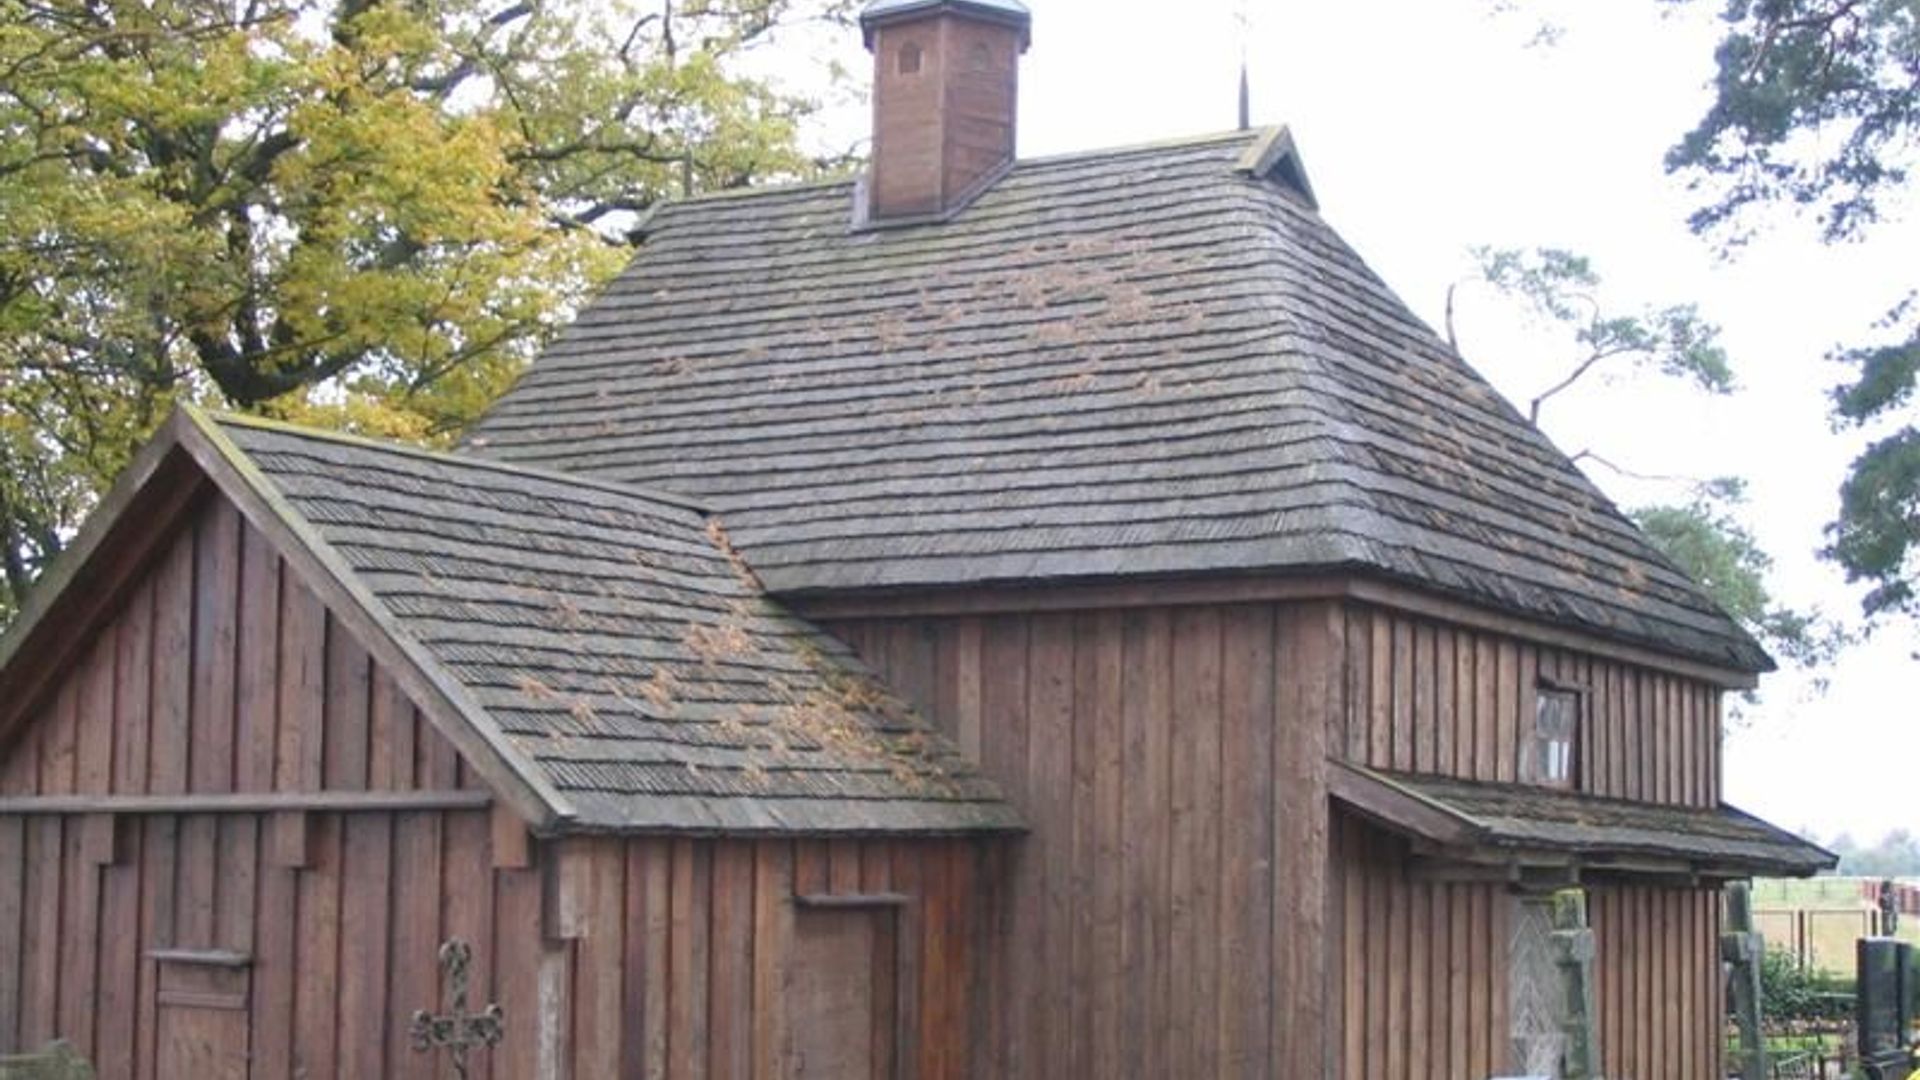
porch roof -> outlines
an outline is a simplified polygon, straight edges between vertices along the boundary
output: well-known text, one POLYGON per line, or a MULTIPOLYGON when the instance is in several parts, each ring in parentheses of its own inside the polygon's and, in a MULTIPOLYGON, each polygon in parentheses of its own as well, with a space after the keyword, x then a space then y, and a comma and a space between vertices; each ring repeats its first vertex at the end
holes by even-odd
POLYGON ((1808 876, 1836 865, 1836 855, 1732 806, 1697 807, 1611 799, 1545 788, 1383 772, 1336 760, 1330 763, 1330 790, 1335 799, 1373 821, 1415 840, 1427 853, 1447 860, 1514 865, 1576 865, 1583 869, 1632 873, 1677 873, 1717 878, 1757 876, 1808 876))

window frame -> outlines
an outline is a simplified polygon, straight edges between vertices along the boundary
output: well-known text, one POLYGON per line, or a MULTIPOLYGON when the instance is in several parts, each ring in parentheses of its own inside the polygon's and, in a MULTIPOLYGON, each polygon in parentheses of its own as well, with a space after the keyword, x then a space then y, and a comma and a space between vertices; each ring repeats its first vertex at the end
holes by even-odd
POLYGON ((1583 767, 1581 748, 1588 692, 1585 687, 1543 677, 1535 683, 1532 721, 1521 749, 1520 782, 1532 786, 1572 792, 1581 790, 1583 767), (1554 702, 1566 702, 1565 736, 1556 738, 1546 731, 1548 720, 1546 709, 1554 702), (1556 777, 1550 771, 1553 759, 1547 748, 1564 739, 1564 775, 1556 777))

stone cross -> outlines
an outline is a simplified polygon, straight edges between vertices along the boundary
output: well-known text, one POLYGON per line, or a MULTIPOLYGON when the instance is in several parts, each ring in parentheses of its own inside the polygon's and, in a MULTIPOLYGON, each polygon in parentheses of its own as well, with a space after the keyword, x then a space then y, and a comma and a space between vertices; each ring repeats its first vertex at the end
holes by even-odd
POLYGON ((444 1049, 450 1054, 456 1078, 464 1080, 468 1077, 468 1056, 473 1048, 496 1046, 504 1036, 504 1013, 498 1004, 489 1004, 478 1014, 467 1012, 472 949, 467 942, 456 938, 443 943, 439 951, 440 962, 446 972, 451 997, 451 1012, 444 1014, 433 1014, 423 1009, 413 1013, 411 1028, 412 1043, 416 1051, 427 1052, 444 1049))
POLYGON ((1596 1030, 1595 986, 1593 977, 1594 941, 1588 918, 1585 892, 1569 890, 1556 894, 1553 899, 1551 940, 1554 959, 1561 976, 1561 1026, 1564 1037, 1561 1076, 1566 1080, 1597 1080, 1602 1074, 1599 1043, 1596 1030))
POLYGON ((1769 1075, 1767 1050, 1762 1031, 1760 972, 1764 951, 1764 940, 1754 929, 1750 886, 1742 881, 1728 884, 1726 891, 1727 928, 1722 937, 1722 957, 1729 974, 1732 1004, 1739 1039, 1738 1066, 1742 1080, 1764 1080, 1769 1075))

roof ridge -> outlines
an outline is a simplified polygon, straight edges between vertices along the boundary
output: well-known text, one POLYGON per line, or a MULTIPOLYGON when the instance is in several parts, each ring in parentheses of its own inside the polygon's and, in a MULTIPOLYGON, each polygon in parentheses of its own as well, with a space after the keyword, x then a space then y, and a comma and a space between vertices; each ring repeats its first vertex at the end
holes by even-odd
POLYGON ((1281 129, 1282 124, 1246 129, 1229 129, 1102 147, 1065 151, 1015 160, 1015 170, 1030 166, 1053 166, 1094 158, 1126 156, 1244 141, 1250 144, 1281 129))
POLYGON ((204 414, 215 424, 250 428, 292 436, 355 446, 369 450, 591 489, 673 505, 710 517, 715 511, 705 503, 692 497, 655 488, 537 466, 507 462, 477 454, 433 450, 404 443, 221 410, 207 410, 204 414))
MULTIPOLYGON (((1249 143, 1273 138, 1285 128, 1282 124, 1243 130, 1232 129, 1101 147, 1072 150, 1015 159, 1009 172, 1010 176, 1030 167, 1050 167, 1090 159, 1124 156, 1245 141, 1249 143)), ((843 175, 837 177, 704 192, 692 195, 665 198, 657 202, 646 216, 678 206, 696 206, 759 197, 851 186, 857 182, 857 175, 843 175)))
POLYGON ((814 190, 854 185, 857 179, 855 175, 846 174, 812 180, 795 180, 760 186, 750 186, 709 191, 688 195, 672 196, 658 200, 648 212, 649 217, 656 211, 679 206, 693 206, 783 194, 792 194, 814 190))

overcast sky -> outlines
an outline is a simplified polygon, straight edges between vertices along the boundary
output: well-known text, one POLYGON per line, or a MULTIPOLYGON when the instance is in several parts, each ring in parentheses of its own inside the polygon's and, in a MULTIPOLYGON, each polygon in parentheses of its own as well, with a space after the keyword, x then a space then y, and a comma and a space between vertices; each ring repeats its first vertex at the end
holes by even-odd
MULTIPOLYGON (((1709 0, 1679 18, 1655 0, 1523 3, 1523 14, 1499 14, 1493 0, 1392 0, 1323 2, 1247 0, 1255 121, 1292 126, 1327 218, 1416 311, 1439 326, 1447 285, 1465 276, 1471 246, 1560 246, 1590 255, 1607 281, 1607 300, 1623 308, 1694 300, 1725 332, 1742 392, 1713 400, 1651 378, 1586 387, 1551 404, 1543 425, 1568 453, 1590 448, 1642 473, 1749 477, 1749 522, 1778 562, 1777 590, 1788 602, 1854 616, 1858 594, 1816 556, 1842 474, 1864 438, 1829 429, 1825 393, 1841 374, 1822 359, 1837 342, 1856 338, 1915 284, 1916 214, 1881 229, 1870 244, 1826 249, 1810 224, 1776 216, 1748 251, 1728 262, 1683 226, 1694 199, 1661 169, 1662 154, 1702 113, 1716 34, 1709 0), (1562 30, 1551 48, 1531 45, 1545 15, 1562 30)), ((1240 47, 1235 0, 1034 0, 1034 44, 1022 70, 1020 153, 1030 156, 1205 133, 1234 125, 1240 47)), ((1870 840, 1893 828, 1920 828, 1920 801, 1911 780, 1920 764, 1920 724, 1915 724, 1916 634, 1895 628, 1841 659, 1823 696, 1791 673, 1766 678, 1761 701, 1728 731, 1728 800, 1793 828, 1870 840)), ((1461 299, 1462 352, 1512 398, 1524 401, 1555 381, 1569 361, 1553 340, 1528 335, 1498 298, 1469 290, 1461 299)), ((844 147, 867 129, 864 106, 831 109, 810 137, 844 147)), ((1625 506, 1682 494, 1596 470, 1593 478, 1625 506)), ((868 70, 857 39, 833 44, 856 73, 868 70)))

